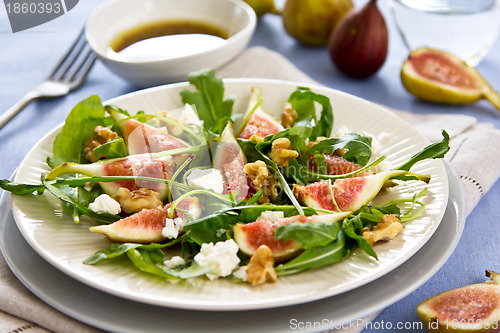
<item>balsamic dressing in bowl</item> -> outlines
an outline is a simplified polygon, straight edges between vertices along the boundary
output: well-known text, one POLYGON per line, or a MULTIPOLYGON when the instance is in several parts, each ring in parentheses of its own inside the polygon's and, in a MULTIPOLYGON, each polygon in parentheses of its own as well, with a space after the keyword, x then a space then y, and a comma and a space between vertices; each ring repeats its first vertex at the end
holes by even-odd
POLYGON ((219 47, 226 42, 230 36, 229 32, 213 24, 205 22, 192 20, 166 20, 136 26, 120 34, 111 41, 107 51, 109 57, 120 59, 127 61, 137 61, 169 59, 187 56, 219 47))

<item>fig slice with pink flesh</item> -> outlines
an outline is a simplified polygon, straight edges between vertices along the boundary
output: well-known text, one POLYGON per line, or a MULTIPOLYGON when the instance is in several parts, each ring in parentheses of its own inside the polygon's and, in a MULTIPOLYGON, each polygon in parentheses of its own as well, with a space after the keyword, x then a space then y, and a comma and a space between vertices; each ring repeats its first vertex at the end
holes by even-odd
POLYGON ((233 228, 235 242, 238 244, 241 252, 249 256, 253 255, 261 245, 265 245, 269 247, 273 254, 273 258, 277 261, 283 261, 291 258, 298 254, 302 248, 301 244, 292 239, 287 241, 279 240, 275 239, 275 229, 281 226, 298 221, 302 223, 310 222, 315 223, 323 223, 327 224, 340 221, 352 214, 352 212, 342 212, 322 215, 304 216, 299 215, 286 218, 282 218, 275 221, 271 221, 262 219, 258 219, 257 221, 245 224, 238 223, 233 228))
MULTIPOLYGON (((293 190, 294 194, 301 203, 312 208, 323 209, 334 211, 354 211, 367 204, 378 194, 386 182, 390 178, 409 174, 416 175, 410 172, 399 170, 391 170, 372 175, 367 176, 338 179, 334 181, 330 189, 329 182, 325 181, 316 182, 308 185, 294 185, 293 190), (331 195, 333 191, 334 199, 333 201, 331 195)), ((428 176, 415 175, 428 183, 429 179, 428 176)))
MULTIPOLYGON (((90 231, 104 235, 112 241, 122 242, 143 243, 161 242, 167 238, 161 233, 166 224, 166 219, 169 218, 169 209, 171 204, 153 209, 144 209, 134 214, 108 225, 102 225, 90 227, 90 231)), ((186 224, 188 217, 183 211, 189 212, 194 219, 199 218, 201 210, 200 203, 197 197, 186 197, 177 204, 174 210, 173 219, 180 218, 186 224)))
POLYGON ((243 151, 236 140, 233 134, 233 127, 231 122, 229 122, 224 129, 219 142, 216 146, 213 161, 213 168, 218 169, 221 173, 224 180, 224 193, 226 194, 238 191, 236 198, 238 199, 245 198, 249 190, 247 176, 244 170, 244 167, 247 161, 243 151))
POLYGON ((480 74, 476 69, 470 66, 452 54, 438 50, 426 48, 420 48, 411 52, 403 64, 401 72, 401 77, 404 87, 411 93, 420 99, 432 102, 452 104, 463 104, 472 103, 484 98, 491 102, 500 112, 500 97, 480 74))
MULTIPOLYGON (((57 167, 47 174, 46 178, 50 180, 65 174, 78 173, 87 176, 136 176, 149 177, 167 180, 174 174, 177 166, 171 157, 159 159, 153 159, 150 154, 142 154, 138 155, 133 155, 121 158, 103 160, 90 164, 64 163, 57 167)), ((145 188, 156 191, 160 194, 160 200, 165 200, 167 195, 167 187, 165 183, 148 181, 134 180, 122 180, 114 182, 100 182, 99 184, 106 193, 110 195, 115 195, 117 190, 121 187, 127 188, 131 191, 145 188)))
MULTIPOLYGON (((285 129, 278 121, 265 112, 263 108, 259 105, 254 112, 247 121, 238 136, 239 138, 246 139, 250 139, 255 136, 259 137, 261 139, 271 134, 275 134, 285 129)), ((246 118, 260 98, 262 92, 261 88, 257 87, 252 87, 252 94, 250 100, 244 119, 246 118)))
POLYGON ((117 123, 119 121, 118 126, 126 144, 129 155, 148 153, 154 153, 188 147, 190 145, 180 139, 168 134, 166 128, 157 128, 145 123, 140 122, 135 119, 129 119, 123 120, 127 117, 114 108, 107 106, 106 110, 117 123))
POLYGON ((475 284, 443 292, 424 301, 417 306, 417 312, 425 327, 431 332, 500 332, 500 284, 500 274, 492 271, 486 271, 486 275, 492 279, 494 283, 490 282, 475 284))

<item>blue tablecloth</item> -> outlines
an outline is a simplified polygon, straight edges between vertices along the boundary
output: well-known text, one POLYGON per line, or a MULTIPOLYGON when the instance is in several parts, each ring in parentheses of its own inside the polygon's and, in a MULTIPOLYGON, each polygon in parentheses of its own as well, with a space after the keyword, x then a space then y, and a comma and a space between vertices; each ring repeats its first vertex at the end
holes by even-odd
MULTIPOLYGON (((464 114, 472 116, 483 122, 493 123, 496 128, 500 128, 500 114, 486 102, 463 106, 448 106, 426 103, 417 100, 404 90, 399 78, 401 66, 408 53, 395 27, 385 2, 379 2, 390 29, 389 57, 381 70, 375 76, 362 81, 350 79, 341 75, 332 65, 325 47, 308 47, 299 44, 284 32, 280 16, 266 15, 260 20, 250 46, 264 46, 282 54, 312 78, 325 85, 386 106, 422 114, 427 113, 464 114)), ((426 283, 408 296, 383 311, 367 332, 381 331, 381 323, 418 322, 415 306, 423 300, 444 290, 484 281, 484 269, 500 270, 498 255, 500 251, 500 233, 498 204, 500 197, 500 187, 498 181, 482 199, 467 220, 463 236, 456 250, 443 268, 426 283)), ((42 80, 63 53, 82 27, 88 15, 100 1, 96 0, 81 1, 75 8, 60 18, 30 30, 13 34, 10 29, 5 10, 0 8, 0 43, 2 50, 0 57, 0 112, 6 110, 28 91, 42 80)), ((83 87, 67 96, 56 99, 39 101, 31 104, 0 131, 0 153, 1 159, 0 178, 9 178, 32 146, 50 130, 62 122, 72 107, 80 100, 92 94, 98 94, 104 100, 138 89, 117 77, 107 70, 101 63, 97 63, 93 69, 83 87)), ((495 88, 500 89, 500 40, 477 68, 495 88)), ((402 331, 394 329, 385 331, 402 331)), ((417 332, 421 330, 407 330, 417 332)))

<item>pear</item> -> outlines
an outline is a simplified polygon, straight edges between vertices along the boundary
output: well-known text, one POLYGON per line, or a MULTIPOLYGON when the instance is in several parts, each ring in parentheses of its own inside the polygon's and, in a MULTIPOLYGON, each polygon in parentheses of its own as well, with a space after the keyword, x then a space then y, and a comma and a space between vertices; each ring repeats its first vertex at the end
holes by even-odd
POLYGON ((258 17, 260 17, 265 14, 270 13, 275 14, 279 14, 279 12, 275 5, 274 0, 243 0, 247 3, 252 7, 258 17))
POLYGON ((352 0, 287 0, 283 9, 282 14, 283 22, 285 30, 293 37, 302 43, 312 45, 326 45, 330 35, 333 30, 342 17, 354 7, 352 0))

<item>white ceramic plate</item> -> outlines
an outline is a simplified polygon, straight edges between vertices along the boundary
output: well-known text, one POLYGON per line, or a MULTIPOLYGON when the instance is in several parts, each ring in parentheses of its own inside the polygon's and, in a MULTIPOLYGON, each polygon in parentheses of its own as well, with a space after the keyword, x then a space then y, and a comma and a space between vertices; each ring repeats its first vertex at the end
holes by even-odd
POLYGON ((358 319, 382 309, 401 299, 419 287, 438 271, 451 255, 461 236, 465 220, 465 200, 460 181, 448 165, 447 169, 450 183, 450 195, 446 212, 441 223, 435 233, 422 249, 406 262, 383 277, 350 292, 307 304, 261 310, 234 312, 211 312, 174 309, 149 305, 119 298, 99 291, 77 281, 60 272, 40 257, 25 241, 16 226, 10 208, 10 193, 3 193, 0 203, 0 248, 9 266, 22 283, 41 299, 58 310, 78 320, 104 330, 119 332, 253 332, 289 332, 324 331, 358 319), (307 329, 305 324, 300 328, 291 326, 295 318, 295 323, 320 323, 312 329, 307 329))
MULTIPOLYGON (((101 236, 88 231, 91 221, 75 225, 59 200, 47 195, 38 198, 14 196, 12 210, 20 231, 34 250, 55 267, 73 277, 93 287, 115 295, 146 303, 177 308, 203 310, 240 310, 259 309, 291 305, 320 299, 352 290, 388 273, 406 261, 426 243, 437 228, 444 214, 448 198, 448 179, 442 162, 434 160, 419 163, 411 171, 432 175, 432 181, 428 184, 429 194, 425 200, 428 204, 425 214, 418 219, 406 225, 403 233, 394 240, 374 247, 380 260, 369 257, 359 250, 339 264, 278 279, 277 283, 264 285, 254 288, 246 284, 234 284, 225 278, 214 281, 199 279, 192 283, 171 284, 132 269, 125 260, 118 260, 111 263, 92 266, 84 265, 83 261, 94 252, 108 246, 109 242, 101 236)), ((335 128, 345 125, 354 132, 366 131, 375 135, 385 132, 390 135, 384 151, 392 165, 399 165, 429 143, 414 128, 389 112, 373 104, 343 93, 314 86, 314 91, 327 95, 332 100, 335 116, 335 128)), ((251 86, 258 85, 263 89, 264 107, 269 113, 278 115, 284 103, 297 84, 282 81, 237 79, 225 81, 226 93, 238 95, 235 110, 244 110, 249 96, 251 86)), ((142 110, 151 113, 164 109, 173 109, 182 106, 179 93, 187 84, 177 84, 153 88, 127 95, 108 101, 132 112, 142 110)), ((20 166, 15 181, 39 183, 40 173, 46 171, 45 159, 51 152, 52 141, 59 127, 41 140, 28 154, 20 166)), ((403 196, 409 196, 424 187, 423 183, 412 181, 389 191, 382 196, 381 201, 403 196)))

